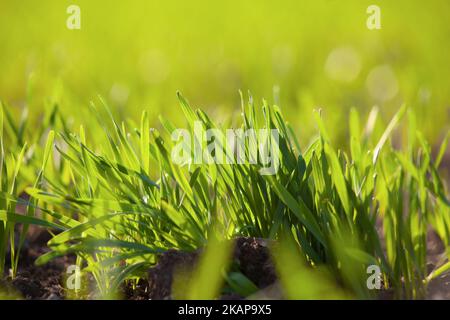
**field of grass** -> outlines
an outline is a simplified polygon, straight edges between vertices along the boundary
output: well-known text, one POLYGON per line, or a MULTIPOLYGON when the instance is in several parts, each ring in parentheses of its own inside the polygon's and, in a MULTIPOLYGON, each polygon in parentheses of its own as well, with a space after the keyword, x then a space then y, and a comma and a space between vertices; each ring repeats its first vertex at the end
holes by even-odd
POLYGON ((178 299, 214 299, 228 294, 255 298, 271 286, 284 299, 370 299, 385 296, 398 299, 430 298, 429 285, 450 271, 450 151, 450 64, 448 60, 450 28, 446 18, 450 2, 375 1, 381 8, 382 29, 368 31, 366 8, 374 1, 226 1, 216 4, 206 0, 180 1, 33 1, 9 2, 0 4, 0 154, 0 297, 11 297, 10 283, 22 275, 34 232, 49 231, 49 239, 32 266, 44 269, 62 257, 81 270, 82 288, 73 289, 61 278, 65 298, 127 298, 124 290, 136 292, 143 283, 150 283, 157 266, 174 251, 196 257, 194 267, 174 271, 170 297, 178 299), (196 136, 196 125, 206 129, 276 130, 278 137, 247 136, 242 149, 248 160, 254 147, 280 156, 276 174, 260 174, 267 165, 260 153, 254 163, 236 164, 188 161, 182 165, 174 162, 175 132, 184 127, 203 148, 214 143, 214 157, 222 153, 235 161, 236 153, 219 142, 196 136), (236 256, 235 242, 253 238, 265 242, 276 279, 268 286, 260 283, 236 256), (68 30, 66 8, 74 2, 81 8, 81 30, 68 30), (369 286, 370 267, 380 268, 381 288, 374 289, 369 286))

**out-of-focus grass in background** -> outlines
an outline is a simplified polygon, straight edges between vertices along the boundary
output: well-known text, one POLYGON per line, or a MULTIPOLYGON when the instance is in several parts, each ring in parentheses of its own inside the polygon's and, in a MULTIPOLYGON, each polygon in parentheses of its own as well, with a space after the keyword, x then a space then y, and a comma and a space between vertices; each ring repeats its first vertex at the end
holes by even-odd
POLYGON ((380 107, 384 118, 388 119, 403 102, 411 106, 421 120, 419 126, 436 144, 449 127, 450 83, 450 64, 447 57, 450 47, 449 0, 419 1, 343 1, 331 0, 309 1, 290 0, 270 1, 213 1, 202 0, 180 1, 47 1, 1 1, 0 6, 0 98, 18 110, 28 104, 32 117, 37 118, 43 110, 44 101, 53 99, 58 102, 66 114, 78 120, 84 115, 89 101, 101 93, 122 116, 137 119, 143 109, 147 109, 155 125, 157 115, 161 113, 175 120, 181 117, 175 93, 179 89, 194 104, 214 112, 218 116, 237 112, 239 101, 238 89, 250 90, 256 99, 266 98, 280 104, 290 121, 302 137, 309 137, 313 126, 312 109, 318 106, 323 108, 326 120, 335 141, 343 141, 347 131, 346 121, 349 108, 353 106, 364 112, 376 104, 380 107), (371 3, 381 7, 382 30, 366 29, 367 8, 371 3), (81 7, 81 30, 66 29, 67 8, 72 3, 81 7), (34 98, 27 101, 27 94, 32 94, 34 98))

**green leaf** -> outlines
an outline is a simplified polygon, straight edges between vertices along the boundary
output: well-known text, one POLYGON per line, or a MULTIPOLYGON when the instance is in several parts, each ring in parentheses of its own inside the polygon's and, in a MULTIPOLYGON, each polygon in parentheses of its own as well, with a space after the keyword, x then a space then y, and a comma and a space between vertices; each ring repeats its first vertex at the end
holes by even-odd
POLYGON ((140 145, 141 151, 141 160, 143 164, 144 173, 149 174, 150 158, 150 151, 149 147, 150 143, 150 134, 149 121, 148 117, 147 112, 143 112, 141 122, 141 132, 140 130, 141 138, 140 140, 141 146, 140 145))
POLYGON ((0 210, 0 220, 3 221, 8 221, 16 223, 20 223, 36 225, 48 228, 59 230, 65 230, 65 228, 55 223, 50 222, 39 218, 27 216, 15 213, 16 212, 9 212, 5 210, 0 210))
POLYGON ((243 274, 240 272, 232 272, 227 275, 226 280, 227 284, 230 286, 233 291, 243 297, 247 297, 255 293, 259 290, 257 286, 248 278, 243 274))
POLYGON ((394 116, 388 125, 381 137, 374 150, 373 159, 374 166, 377 162, 380 152, 387 140, 398 123, 405 113, 407 109, 407 105, 403 105, 399 110, 394 116))
POLYGON ((287 190, 287 189, 278 182, 274 176, 265 176, 265 177, 271 185, 277 194, 283 202, 295 215, 307 228, 316 238, 320 242, 325 246, 324 238, 320 229, 311 212, 302 201, 298 202, 295 199, 287 190))
POLYGON ((351 209, 350 200, 349 202, 348 192, 346 184, 344 175, 338 158, 336 154, 332 148, 327 144, 325 144, 325 152, 331 168, 331 175, 335 186, 345 211, 349 216, 352 214, 351 209))

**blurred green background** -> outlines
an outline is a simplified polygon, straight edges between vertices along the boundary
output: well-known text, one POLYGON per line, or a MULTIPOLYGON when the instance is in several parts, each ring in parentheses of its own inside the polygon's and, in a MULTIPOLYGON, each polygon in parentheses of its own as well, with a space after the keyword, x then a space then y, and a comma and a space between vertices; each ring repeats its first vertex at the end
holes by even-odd
POLYGON ((279 105, 302 138, 307 139, 314 132, 312 109, 321 107, 334 139, 341 143, 346 138, 348 110, 354 106, 365 116, 374 104, 380 107, 383 119, 388 119, 404 102, 415 110, 420 120, 419 126, 436 145, 450 127, 450 64, 449 60, 450 38, 450 0, 413 1, 362 0, 352 1, 324 0, 307 1, 295 0, 264 1, 242 0, 210 1, 206 0, 124 1, 89 0, 85 1, 13 1, 1 0, 0 5, 0 97, 18 115, 21 108, 28 105, 31 116, 39 120, 46 103, 57 101, 67 116, 82 122, 89 102, 99 94, 106 98, 120 116, 137 119, 143 109, 149 111, 156 126, 159 113, 175 121, 182 119, 175 93, 179 89, 192 104, 207 110, 216 118, 240 114, 239 88, 246 93, 249 89, 257 102, 264 98, 279 105), (81 7, 81 30, 69 30, 66 26, 66 9, 72 3, 81 7), (381 30, 368 30, 366 8, 374 3, 381 8, 381 30))

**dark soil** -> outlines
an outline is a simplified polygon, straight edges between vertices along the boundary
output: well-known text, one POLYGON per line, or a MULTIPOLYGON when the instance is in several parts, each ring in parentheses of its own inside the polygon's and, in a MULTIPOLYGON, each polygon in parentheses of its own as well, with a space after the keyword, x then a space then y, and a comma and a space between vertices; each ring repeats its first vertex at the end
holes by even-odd
POLYGON ((234 258, 239 262, 240 271, 251 280, 260 288, 262 289, 274 284, 277 278, 275 269, 270 254, 267 241, 263 239, 247 238, 239 238, 236 245, 234 258))
POLYGON ((173 250, 170 250, 161 256, 157 265, 148 271, 148 280, 147 284, 148 288, 148 299, 167 299, 171 298, 171 291, 174 275, 178 272, 187 275, 191 273, 194 269, 198 260, 199 255, 199 251, 190 253, 173 250))
MULTIPOLYGON (((33 230, 22 252, 17 277, 13 280, 7 276, 0 280, 0 298, 51 299, 64 299, 66 293, 63 284, 67 267, 75 262, 75 257, 71 256, 54 259, 44 266, 38 267, 34 265, 35 259, 49 250, 45 245, 51 236, 47 232, 33 230)), ((195 267, 202 250, 186 252, 170 250, 160 256, 156 265, 148 270, 148 279, 142 279, 136 284, 124 284, 122 288, 123 298, 133 300, 164 299, 172 299, 172 285, 174 281, 174 275, 182 274, 188 277, 195 267)), ((283 295, 277 280, 273 263, 269 251, 267 240, 252 238, 237 238, 235 242, 233 257, 235 268, 247 277, 262 290, 253 297, 282 299, 283 295)), ((427 299, 450 299, 450 272, 430 282, 427 299)), ((430 271, 442 263, 444 249, 442 243, 434 233, 430 233, 428 240, 429 248, 429 267, 430 271)), ((241 299, 245 298, 235 294, 225 294, 220 299, 241 299)), ((392 299, 392 295, 388 291, 381 293, 380 298, 385 299, 392 299)), ((91 293, 85 298, 94 298, 91 293)))
MULTIPOLYGON (((435 232, 429 232, 427 238, 428 250, 427 254, 428 268, 428 272, 432 272, 435 268, 440 266, 445 260, 445 246, 435 232)), ((444 299, 446 300, 450 300, 450 272, 446 272, 429 283, 428 287, 427 299, 440 300, 444 299)))
MULTIPOLYGON (((21 252, 19 259, 18 274, 13 280, 7 274, 4 279, 0 279, 0 289, 4 289, 0 293, 9 298, 15 298, 57 300, 64 298, 64 288, 62 285, 62 278, 68 266, 75 263, 75 258, 70 256, 57 258, 41 267, 37 267, 34 263, 39 256, 49 251, 46 244, 52 237, 48 232, 31 226, 29 230, 29 236, 21 252)), ((11 264, 8 254, 5 269, 9 270, 11 264)))
MULTIPOLYGON (((141 281, 134 290, 129 285, 125 290, 125 295, 130 299, 173 299, 171 290, 174 279, 174 275, 181 273, 188 277, 190 273, 194 270, 201 252, 200 250, 192 252, 184 252, 173 250, 169 250, 160 256, 157 265, 148 271, 148 281, 141 281)), ((262 239, 250 238, 239 238, 235 240, 235 246, 233 256, 233 260, 238 267, 240 272, 247 277, 261 289, 265 288, 275 283, 276 279, 275 269, 270 256, 266 241, 262 239)), ((228 294, 221 297, 224 299, 243 299, 239 295, 233 294, 228 294)))

